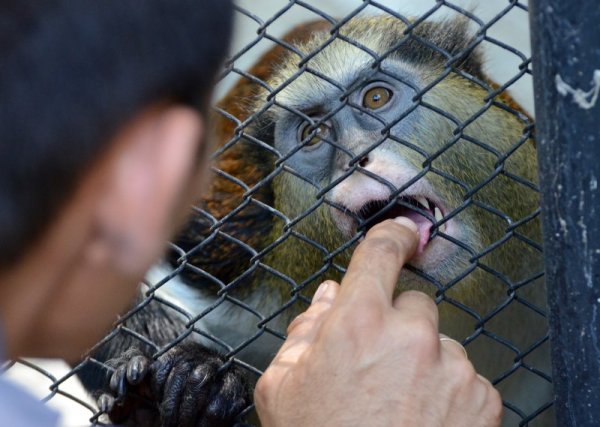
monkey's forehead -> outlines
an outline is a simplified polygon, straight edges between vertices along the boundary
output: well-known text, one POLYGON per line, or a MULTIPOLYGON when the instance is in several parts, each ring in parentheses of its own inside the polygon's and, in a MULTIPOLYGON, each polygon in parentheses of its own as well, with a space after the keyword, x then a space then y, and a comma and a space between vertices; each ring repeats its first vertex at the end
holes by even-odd
MULTIPOLYGON (((296 52, 288 52, 281 60, 269 82, 272 86, 277 87, 298 74, 299 70, 303 70, 302 77, 321 77, 322 82, 332 77, 338 79, 330 82, 348 83, 345 78, 348 70, 359 70, 373 65, 382 60, 384 55, 389 52, 389 38, 405 29, 405 23, 395 18, 379 16, 354 18, 340 28, 339 33, 317 32, 305 43, 295 44, 296 52), (396 30, 383 32, 379 30, 384 23, 388 23, 396 30), (301 68, 298 67, 301 61, 305 61, 301 68)), ((317 81, 313 78, 312 84, 317 81)))
MULTIPOLYGON (((373 74, 380 72, 396 77, 400 82, 418 84, 415 77, 424 82, 442 72, 448 55, 452 55, 469 45, 473 38, 464 17, 440 22, 423 22, 408 31, 407 24, 400 19, 389 15, 357 16, 340 27, 339 32, 332 33, 325 31, 314 33, 308 41, 295 44, 296 52, 287 52, 267 82, 271 90, 259 93, 259 102, 264 102, 265 97, 273 93, 277 102, 295 108, 334 98, 353 88, 362 78, 367 79, 369 71, 373 74), (405 82, 409 75, 414 77, 411 82, 405 82)), ((467 72, 476 72, 479 65, 479 55, 475 50, 467 72)))

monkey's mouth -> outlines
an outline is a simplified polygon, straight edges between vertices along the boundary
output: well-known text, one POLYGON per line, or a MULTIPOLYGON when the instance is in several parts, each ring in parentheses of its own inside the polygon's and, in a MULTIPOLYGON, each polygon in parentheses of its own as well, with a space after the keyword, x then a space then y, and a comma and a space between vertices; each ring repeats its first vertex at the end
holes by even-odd
POLYGON ((412 220, 417 226, 419 230, 420 238, 416 254, 421 255, 425 250, 428 244, 432 229, 434 225, 439 224, 438 229, 442 233, 446 231, 446 222, 439 223, 443 220, 443 210, 431 200, 423 196, 403 196, 401 197, 384 200, 372 200, 364 204, 355 214, 358 221, 357 231, 367 231, 375 225, 388 219, 393 219, 399 217, 406 217, 412 220))

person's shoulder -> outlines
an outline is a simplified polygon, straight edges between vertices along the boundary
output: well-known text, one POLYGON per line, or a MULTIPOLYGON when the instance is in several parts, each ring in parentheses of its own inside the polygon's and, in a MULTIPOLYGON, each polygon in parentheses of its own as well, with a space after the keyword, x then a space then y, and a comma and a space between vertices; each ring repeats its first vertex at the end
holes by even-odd
POLYGON ((59 421, 59 414, 48 407, 37 399, 8 380, 0 377, 0 425, 5 426, 36 427, 57 426, 59 421))

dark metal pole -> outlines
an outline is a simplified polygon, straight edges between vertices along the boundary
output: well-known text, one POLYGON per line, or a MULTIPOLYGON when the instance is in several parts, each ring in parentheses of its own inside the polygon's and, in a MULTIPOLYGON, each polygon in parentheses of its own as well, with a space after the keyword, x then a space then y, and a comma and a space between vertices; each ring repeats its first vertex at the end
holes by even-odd
POLYGON ((600 101, 597 97, 600 89, 600 4, 595 0, 568 1, 562 0, 530 0, 530 20, 531 24, 537 136, 546 264, 549 314, 555 396, 555 408, 559 426, 600 426, 600 136, 600 101))

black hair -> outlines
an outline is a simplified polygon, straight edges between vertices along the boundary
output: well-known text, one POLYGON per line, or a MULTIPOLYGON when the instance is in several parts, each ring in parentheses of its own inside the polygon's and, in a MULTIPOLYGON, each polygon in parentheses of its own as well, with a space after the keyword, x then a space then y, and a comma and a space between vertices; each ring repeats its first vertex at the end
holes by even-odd
POLYGON ((14 262, 45 230, 76 188, 77 182, 107 146, 112 136, 122 125, 147 106, 165 100, 193 106, 203 113, 215 82, 215 77, 228 51, 233 13, 230 0, 6 0, 0 3, 0 267, 14 262))

